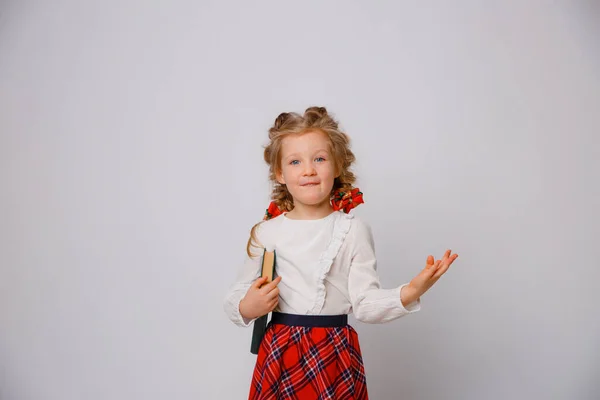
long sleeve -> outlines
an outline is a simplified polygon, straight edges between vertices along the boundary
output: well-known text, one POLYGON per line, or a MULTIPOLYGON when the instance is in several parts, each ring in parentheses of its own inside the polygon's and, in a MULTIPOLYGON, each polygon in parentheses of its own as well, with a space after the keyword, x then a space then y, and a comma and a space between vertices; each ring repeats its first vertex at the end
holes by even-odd
POLYGON ((420 310, 420 301, 418 300, 404 307, 400 298, 400 291, 404 285, 391 289, 385 289, 381 288, 377 270, 377 263, 373 238, 370 227, 360 219, 355 219, 356 223, 354 228, 351 261, 348 282, 348 289, 354 315, 359 320, 366 323, 385 323, 406 315, 420 310))
MULTIPOLYGON (((239 270, 234 284, 231 285, 226 294, 223 305, 225 312, 231 321, 241 327, 248 327, 255 319, 246 319, 240 314, 239 307, 240 302, 246 294, 253 282, 255 280, 260 276, 261 266, 261 256, 257 256, 253 258, 247 257, 245 261, 239 270)), ((258 248, 252 248, 254 253, 258 253, 258 248)))

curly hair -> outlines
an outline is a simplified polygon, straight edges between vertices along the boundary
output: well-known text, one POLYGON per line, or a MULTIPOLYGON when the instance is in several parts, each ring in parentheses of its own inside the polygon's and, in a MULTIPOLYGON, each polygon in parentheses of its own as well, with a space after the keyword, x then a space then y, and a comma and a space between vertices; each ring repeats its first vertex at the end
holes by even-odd
MULTIPOLYGON (((283 112, 275 120, 273 125, 269 130, 269 144, 264 147, 264 159, 269 167, 269 179, 273 186, 271 197, 272 201, 283 211, 291 211, 294 207, 293 199, 285 184, 280 184, 276 178, 281 172, 281 152, 283 139, 288 136, 317 131, 324 133, 328 138, 336 175, 331 192, 332 195, 336 190, 348 191, 352 189, 356 178, 350 167, 356 158, 350 148, 350 137, 339 129, 338 122, 327 111, 325 107, 310 107, 305 110, 304 115, 293 112, 283 112)), ((247 246, 247 254, 252 258, 251 247, 261 247, 256 237, 256 230, 263 220, 252 227, 247 246)))

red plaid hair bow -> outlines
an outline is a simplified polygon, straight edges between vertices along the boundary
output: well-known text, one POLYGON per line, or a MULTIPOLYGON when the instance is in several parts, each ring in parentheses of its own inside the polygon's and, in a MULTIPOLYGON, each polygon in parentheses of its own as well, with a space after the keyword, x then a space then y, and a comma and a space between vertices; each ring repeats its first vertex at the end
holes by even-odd
POLYGON ((334 210, 342 210, 346 213, 350 213, 350 210, 354 208, 360 204, 364 203, 363 194, 358 188, 355 188, 348 192, 336 190, 336 191, 331 202, 334 210))
POLYGON ((268 219, 274 218, 282 214, 282 210, 278 207, 274 201, 272 201, 266 211, 265 215, 263 219, 266 220, 270 220, 268 219))
MULTIPOLYGON (((333 195, 331 202, 332 206, 335 211, 342 210, 346 213, 360 204, 364 204, 363 193, 357 188, 355 188, 350 191, 344 191, 336 190, 333 195)), ((276 204, 273 200, 265 213, 264 220, 268 220, 276 217, 282 214, 283 212, 276 204)))

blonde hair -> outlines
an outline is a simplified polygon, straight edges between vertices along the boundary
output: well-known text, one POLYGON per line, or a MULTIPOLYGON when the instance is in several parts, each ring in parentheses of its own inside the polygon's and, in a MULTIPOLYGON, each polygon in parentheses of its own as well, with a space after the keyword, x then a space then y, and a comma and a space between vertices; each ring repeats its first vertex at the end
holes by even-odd
MULTIPOLYGON (((339 129, 338 123, 327 111, 325 107, 310 107, 305 110, 304 115, 293 112, 283 112, 275 120, 273 125, 269 130, 269 144, 264 147, 264 159, 269 167, 269 179, 273 186, 271 197, 272 201, 284 212, 291 211, 294 207, 293 199, 285 184, 280 184, 276 178, 281 172, 281 151, 283 139, 288 136, 317 131, 324 133, 329 139, 332 158, 335 166, 335 177, 331 195, 337 190, 348 191, 352 190, 356 178, 350 167, 355 160, 355 156, 350 149, 350 137, 339 129)), ((252 258, 251 247, 262 247, 256 238, 256 230, 263 220, 252 227, 247 245, 247 253, 252 258)))

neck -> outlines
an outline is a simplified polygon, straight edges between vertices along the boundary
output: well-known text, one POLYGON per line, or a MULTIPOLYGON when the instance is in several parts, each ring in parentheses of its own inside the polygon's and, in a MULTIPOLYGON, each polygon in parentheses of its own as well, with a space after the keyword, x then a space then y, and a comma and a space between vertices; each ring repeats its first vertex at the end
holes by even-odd
POLYGON ((324 218, 331 214, 334 211, 329 200, 318 205, 307 205, 301 204, 295 205, 293 210, 285 214, 289 219, 307 220, 312 220, 324 218))

